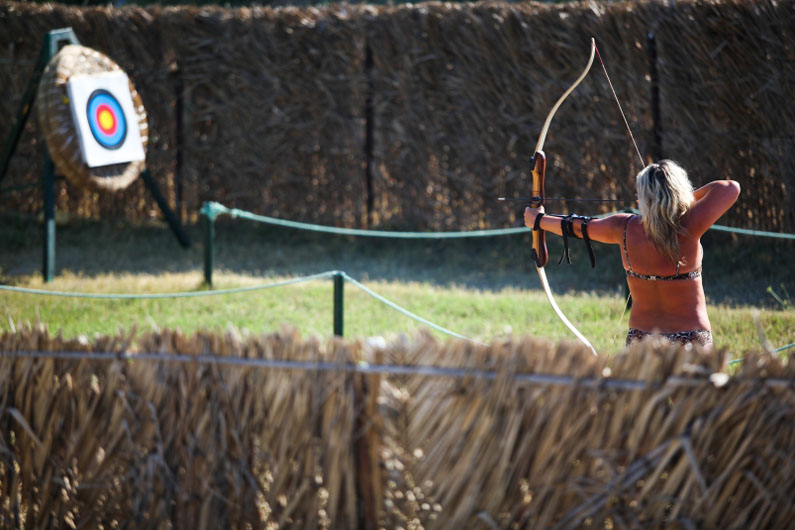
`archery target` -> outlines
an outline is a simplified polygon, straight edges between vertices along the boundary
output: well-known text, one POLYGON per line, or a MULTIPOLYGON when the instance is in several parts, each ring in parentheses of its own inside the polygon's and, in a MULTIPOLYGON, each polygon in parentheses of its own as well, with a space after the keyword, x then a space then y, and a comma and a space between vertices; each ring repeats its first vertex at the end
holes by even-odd
POLYGON ((89 168, 144 160, 145 158, 130 91, 128 76, 121 71, 102 74, 82 75, 72 76, 67 83, 67 92, 84 162, 89 168))
POLYGON ((103 77, 112 74, 124 73, 120 66, 107 56, 93 49, 78 45, 69 44, 63 47, 48 63, 39 82, 36 99, 36 113, 47 148, 57 171, 78 187, 99 192, 111 192, 124 189, 134 182, 145 166, 145 154, 149 136, 146 112, 141 98, 131 81, 125 88, 122 83, 108 81, 103 77), (141 150, 130 156, 120 156, 133 142, 137 133, 141 150), (84 152, 84 143, 92 163, 107 163, 114 160, 135 159, 131 161, 89 167, 84 152), (93 159, 90 151, 92 147, 107 157, 110 152, 117 157, 98 161, 93 159), (96 103, 92 120, 95 126, 93 133, 88 122, 92 112, 88 102, 93 96, 96 103), (92 86, 80 88, 80 78, 92 78, 92 86), (105 99, 98 90, 104 90, 113 100, 105 99), (74 80, 72 90, 66 87, 70 80, 74 80), (82 121, 82 128, 77 128, 82 121))
POLYGON ((97 89, 89 96, 87 106, 87 118, 89 127, 94 138, 103 148, 114 150, 119 148, 123 145, 127 132, 127 126, 124 113, 117 99, 109 91, 102 89, 97 89))

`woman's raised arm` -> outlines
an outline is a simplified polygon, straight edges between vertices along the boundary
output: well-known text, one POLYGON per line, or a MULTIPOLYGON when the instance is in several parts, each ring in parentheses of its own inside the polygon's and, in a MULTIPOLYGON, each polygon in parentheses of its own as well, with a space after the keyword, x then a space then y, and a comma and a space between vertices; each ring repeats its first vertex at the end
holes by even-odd
POLYGON ((706 232, 736 201, 741 190, 740 184, 732 180, 720 180, 714 181, 694 190, 695 201, 684 216, 683 225, 691 235, 699 236, 706 232))

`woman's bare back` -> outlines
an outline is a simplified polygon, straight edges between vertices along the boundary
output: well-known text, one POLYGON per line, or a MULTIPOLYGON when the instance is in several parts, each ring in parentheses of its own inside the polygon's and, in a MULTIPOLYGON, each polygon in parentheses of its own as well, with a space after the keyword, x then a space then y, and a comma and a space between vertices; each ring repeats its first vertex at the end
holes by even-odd
POLYGON ((680 256, 680 265, 658 251, 646 234, 640 216, 633 216, 626 221, 626 244, 625 248, 622 233, 622 259, 625 270, 629 270, 640 276, 655 278, 651 279, 628 275, 627 280, 633 300, 629 326, 646 331, 674 332, 696 330, 711 330, 701 276, 684 277, 688 274, 700 270, 703 253, 698 237, 683 235, 679 236, 680 256), (674 277, 678 279, 665 279, 674 277))

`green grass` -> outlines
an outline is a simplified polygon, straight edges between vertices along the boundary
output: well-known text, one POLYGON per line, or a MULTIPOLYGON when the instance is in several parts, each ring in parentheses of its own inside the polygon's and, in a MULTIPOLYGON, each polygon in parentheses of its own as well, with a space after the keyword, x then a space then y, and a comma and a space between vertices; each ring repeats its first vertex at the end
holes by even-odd
MULTIPOLYGON (((481 341, 526 334, 557 340, 574 339, 548 306, 528 254, 528 241, 523 236, 473 240, 401 242, 326 236, 237 222, 218 223, 215 288, 257 285, 334 269, 343 270, 376 292, 421 317, 463 335, 481 341)), ((135 225, 94 221, 62 222, 58 228, 57 250, 58 278, 45 286, 40 278, 41 241, 36 221, 7 215, 0 229, 0 279, 2 283, 53 290, 107 293, 156 293, 203 290, 201 234, 196 226, 188 228, 195 245, 187 251, 180 248, 168 230, 159 224, 135 225)), ((68 336, 114 333, 137 325, 138 331, 167 327, 191 332, 200 329, 222 331, 230 326, 256 333, 269 332, 289 324, 307 335, 331 335, 333 318, 332 280, 321 280, 245 293, 195 298, 147 300, 102 300, 63 298, 0 292, 0 330, 10 329, 15 323, 40 321, 68 336)), ((788 294, 793 288, 792 272, 782 264, 791 263, 795 245, 756 241, 754 248, 723 234, 705 236, 705 284, 709 301, 709 312, 718 345, 726 346, 738 356, 761 347, 756 322, 774 347, 795 342, 795 315, 788 294)), ((591 271, 580 243, 575 245, 573 266, 551 264, 547 271, 561 309, 601 352, 612 353, 622 348, 628 317, 617 247, 597 246, 597 269, 591 271)), ((345 335, 360 337, 412 333, 425 326, 393 310, 349 283, 345 289, 345 335)), ((555 238, 549 238, 552 257, 560 251, 555 238)))
MULTIPOLYGON (((106 300, 45 297, 16 293, 3 293, 0 298, 5 318, 0 329, 10 329, 12 322, 44 321, 53 331, 60 330, 67 336, 107 334, 136 327, 140 331, 169 327, 191 332, 202 329, 222 331, 231 326, 254 333, 269 332, 286 325, 296 327, 306 335, 331 335, 333 308, 331 279, 320 280, 251 292, 206 297, 146 300, 106 300)), ((368 287, 388 299, 430 321, 473 339, 485 341, 510 335, 528 334, 558 340, 572 340, 571 335, 550 309, 542 292, 507 288, 497 291, 456 287, 442 287, 426 283, 368 282, 368 287)), ((621 348, 628 316, 622 312, 625 299, 619 295, 569 294, 558 297, 562 309, 601 352, 611 353, 621 348)), ((38 277, 21 282, 31 287, 78 292, 133 292, 138 293, 192 291, 203 288, 201 274, 195 273, 164 273, 160 275, 102 275, 88 279, 66 274, 44 287, 38 277)), ((426 326, 399 313, 348 283, 345 289, 345 335, 360 337, 412 333, 426 326)), ((737 353, 759 349, 759 341, 752 308, 717 307, 710 307, 716 338, 737 353)), ((795 327, 795 314, 791 311, 760 310, 758 319, 768 338, 778 346, 795 327)), ((278 279, 225 273, 218 276, 216 288, 267 284, 278 279)))

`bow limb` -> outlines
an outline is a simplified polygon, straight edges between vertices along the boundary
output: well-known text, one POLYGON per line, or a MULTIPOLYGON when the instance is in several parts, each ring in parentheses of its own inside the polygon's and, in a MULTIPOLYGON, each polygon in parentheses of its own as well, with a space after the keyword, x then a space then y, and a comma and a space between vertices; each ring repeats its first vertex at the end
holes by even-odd
MULTIPOLYGON (((595 40, 592 38, 590 57, 586 67, 573 84, 559 98, 547 116, 538 139, 532 161, 533 166, 532 171, 533 180, 532 187, 533 206, 537 207, 544 204, 544 187, 546 164, 546 158, 543 152, 543 147, 553 117, 562 103, 587 75, 593 63, 596 50, 595 40)), ((539 229, 533 231, 533 240, 532 257, 536 263, 538 275, 547 298, 554 311, 558 317, 574 335, 590 349, 594 355, 598 354, 588 340, 566 317, 560 309, 553 296, 544 268, 548 259, 548 254, 545 241, 545 232, 539 229)))
POLYGON ((538 275, 547 298, 554 311, 558 317, 578 339, 590 349, 594 355, 598 354, 590 342, 567 318, 563 313, 557 304, 552 294, 545 271, 544 267, 537 267, 538 275))
POLYGON ((536 144, 535 151, 536 152, 542 151, 551 122, 555 114, 563 102, 583 80, 587 75, 593 63, 596 50, 595 38, 592 38, 591 43, 591 50, 589 60, 585 68, 578 78, 574 82, 559 98, 547 116, 536 144))

